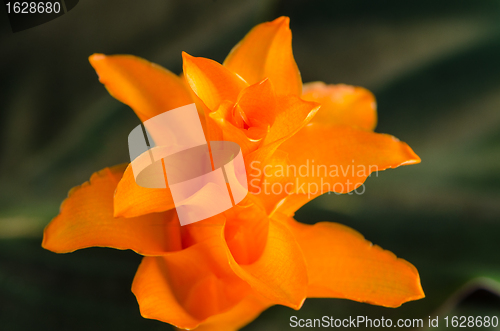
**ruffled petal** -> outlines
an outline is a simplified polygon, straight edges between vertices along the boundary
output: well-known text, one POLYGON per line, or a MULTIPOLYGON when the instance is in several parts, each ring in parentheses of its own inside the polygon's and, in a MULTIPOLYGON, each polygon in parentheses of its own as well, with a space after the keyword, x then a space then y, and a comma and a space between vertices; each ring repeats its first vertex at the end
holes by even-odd
POLYGON ((133 217, 170 210, 176 207, 175 206, 168 184, 165 189, 149 188, 141 187, 136 183, 131 165, 129 165, 126 169, 116 188, 116 192, 114 194, 114 217, 133 217))
POLYGON ((235 46, 224 61, 224 66, 241 76, 250 84, 254 84, 260 81, 266 77, 270 79, 278 94, 294 94, 298 96, 302 93, 302 82, 299 70, 293 56, 292 47, 292 35, 289 26, 289 17, 280 17, 271 22, 262 23, 253 28, 245 37, 242 41, 235 46))
POLYGON ((277 222, 270 221, 268 231, 267 242, 261 255, 258 260, 250 264, 238 264, 230 253, 229 258, 230 266, 237 275, 251 286, 253 290, 275 304, 281 304, 298 310, 302 305, 306 296, 307 282, 307 272, 305 263, 299 246, 295 240, 291 232, 284 225, 277 222))
POLYGON ((222 101, 227 100, 235 102, 241 90, 249 85, 243 79, 220 64, 212 60, 200 57, 195 57, 183 52, 183 70, 185 78, 194 92, 212 112, 217 110, 222 101))
POLYGON ((321 108, 310 122, 315 122, 339 125, 345 125, 352 126, 367 130, 373 130, 377 123, 376 101, 374 95, 369 91, 363 88, 341 84, 335 85, 327 85, 321 82, 308 83, 304 85, 302 99, 317 102, 321 104, 321 108))
POLYGON ((89 57, 89 61, 96 71, 99 77, 100 82, 103 83, 111 95, 120 101, 130 106, 143 122, 148 119, 169 110, 189 104, 193 102, 187 87, 179 77, 167 70, 157 65, 138 57, 127 55, 120 55, 106 56, 102 54, 95 54, 89 57))
POLYGON ((250 287, 232 272, 227 261, 227 249, 223 243, 222 232, 222 226, 211 226, 211 230, 219 233, 204 241, 196 244, 180 251, 166 254, 161 257, 145 257, 142 262, 137 272, 132 286, 132 290, 136 297, 143 317, 163 321, 184 329, 192 329, 212 316, 227 312, 231 309, 250 293, 250 287))
MULTIPOLYGON (((285 174, 294 185, 293 194, 306 195, 308 199, 294 199, 295 208, 301 207, 296 201, 300 200, 304 203, 325 192, 332 191, 339 193, 347 193, 360 187, 371 173, 404 165, 420 163, 420 159, 407 144, 390 135, 376 133, 347 126, 340 126, 316 123, 310 123, 295 135, 280 146, 280 150, 288 153, 288 164, 285 174)), ((291 211, 284 200, 280 207, 287 209, 289 216, 291 211)))
POLYGON ((343 298, 351 300, 389 307, 397 307, 408 301, 420 299, 425 296, 421 286, 418 271, 413 265, 406 261, 397 257, 392 253, 368 242, 362 235, 350 228, 337 223, 322 222, 311 225, 302 224, 288 217, 278 214, 275 216, 288 225, 301 247, 308 266, 308 297, 325 298, 343 298))
POLYGON ((160 255, 166 252, 180 249, 180 241, 179 224, 174 212, 159 213, 133 218, 113 218, 113 194, 117 184, 123 174, 124 166, 117 166, 112 168, 106 168, 92 175, 90 181, 72 189, 67 199, 62 203, 60 213, 57 217, 53 219, 45 229, 42 246, 46 249, 59 253, 65 253, 92 246, 110 247, 120 249, 131 249, 143 255, 160 255))

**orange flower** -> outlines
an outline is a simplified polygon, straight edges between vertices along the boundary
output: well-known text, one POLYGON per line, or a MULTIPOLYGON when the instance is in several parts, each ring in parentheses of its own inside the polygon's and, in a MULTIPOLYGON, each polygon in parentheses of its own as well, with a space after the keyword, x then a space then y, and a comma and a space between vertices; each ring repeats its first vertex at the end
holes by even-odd
POLYGON ((184 74, 179 77, 160 67, 133 56, 107 56, 96 54, 89 58, 102 82, 113 96, 131 107, 142 121, 174 108, 196 102, 207 140, 231 140, 241 145, 246 165, 250 192, 242 202, 222 214, 180 227, 169 189, 148 189, 136 185, 130 166, 116 166, 96 172, 88 182, 71 190, 58 215, 45 229, 43 247, 55 252, 64 253, 91 246, 101 246, 133 250, 144 256, 131 288, 138 300, 142 316, 163 321, 184 329, 211 330, 235 330, 250 322, 269 306, 277 304, 299 309, 307 297, 343 298, 390 307, 424 297, 417 271, 413 265, 370 243, 354 230, 336 223, 325 222, 309 225, 298 223, 292 218, 295 211, 308 201, 328 190, 345 193, 359 187, 372 171, 420 162, 419 157, 404 143, 391 136, 372 132, 377 120, 373 94, 363 88, 315 83, 303 85, 292 52, 289 19, 282 17, 256 26, 231 52, 222 65, 212 60, 183 54, 184 74), (300 173, 301 166, 313 171, 317 165, 316 175, 300 173), (321 166, 337 173, 320 172, 321 166))

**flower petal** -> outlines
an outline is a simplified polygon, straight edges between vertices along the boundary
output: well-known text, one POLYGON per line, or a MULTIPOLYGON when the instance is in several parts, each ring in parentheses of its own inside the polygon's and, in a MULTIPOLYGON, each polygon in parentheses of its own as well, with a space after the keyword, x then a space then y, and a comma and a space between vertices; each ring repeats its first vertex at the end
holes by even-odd
POLYGON ((168 279, 168 271, 164 257, 144 257, 134 278, 132 286, 132 290, 139 304, 141 314, 144 318, 155 319, 172 324, 181 328, 191 329, 199 325, 200 320, 190 315, 182 305, 177 300, 174 293, 174 289, 168 279))
POLYGON ((280 17, 271 22, 262 23, 253 28, 245 37, 244 39, 233 48, 224 62, 224 66, 241 76, 250 84, 254 84, 267 77, 271 80, 277 94, 294 94, 298 96, 302 94, 302 82, 299 70, 293 56, 292 47, 292 35, 289 26, 289 17, 280 17))
POLYGON ((298 131, 312 119, 320 108, 320 104, 313 102, 308 102, 303 100, 298 97, 290 95, 291 96, 281 96, 277 98, 277 103, 278 107, 275 120, 269 132, 264 141, 263 145, 267 145, 278 140, 283 138, 287 139, 298 131))
POLYGON ((210 317, 194 330, 197 331, 233 331, 238 330, 252 321, 263 311, 273 304, 262 298, 259 297, 255 294, 250 294, 230 310, 226 312, 216 315, 210 317))
MULTIPOLYGON (((308 200, 300 199, 295 199, 294 204, 296 208, 301 206, 295 202, 300 200, 304 203, 317 196, 329 191, 340 193, 347 193, 361 186, 368 176, 373 172, 397 167, 403 165, 419 163, 420 159, 406 143, 400 141, 394 137, 386 134, 379 134, 347 126, 340 126, 316 123, 310 123, 295 135, 280 146, 280 150, 289 154, 289 166, 286 173, 295 186, 293 193, 307 195, 308 200)), ((288 210, 287 214, 290 215, 291 211, 285 200, 280 207, 288 210)))
POLYGON ((135 217, 148 214, 170 210, 176 207, 175 206, 169 187, 162 189, 140 187, 136 182, 130 163, 116 187, 116 191, 114 194, 114 217, 135 217))
POLYGON ((191 88, 195 93, 211 111, 216 111, 222 101, 227 100, 236 102, 239 92, 248 85, 243 79, 220 64, 212 60, 200 57, 195 57, 183 52, 183 66, 184 76, 191 88))
POLYGON ((267 243, 268 238, 269 220, 265 211, 258 203, 257 199, 250 194, 243 202, 243 205, 237 205, 225 212, 226 221, 225 228, 225 239, 232 256, 237 263, 241 265, 243 264, 247 265, 256 262, 262 255, 267 243))
POLYGON ((398 258, 392 253, 368 242, 362 235, 350 228, 337 223, 322 222, 311 225, 302 224, 290 218, 277 214, 280 219, 288 225, 299 243, 304 254, 308 267, 309 284, 308 289, 308 297, 322 298, 326 297, 341 298, 389 307, 397 307, 408 301, 420 299, 425 296, 422 289, 417 269, 407 261, 398 258))
POLYGON ((107 168, 92 175, 90 181, 71 190, 67 199, 62 203, 60 214, 50 222, 45 229, 42 246, 46 249, 59 253, 65 253, 92 246, 110 247, 120 249, 131 249, 143 255, 157 255, 180 248, 179 224, 173 212, 159 213, 133 218, 113 218, 113 194, 117 184, 123 172, 124 166, 117 166, 112 168, 107 168))
POLYGON ((99 77, 100 82, 104 84, 111 95, 120 101, 130 106, 143 122, 148 119, 169 110, 192 103, 189 91, 187 87, 179 77, 167 70, 157 65, 138 57, 127 55, 120 55, 106 56, 102 54, 95 54, 89 57, 89 61, 96 71, 99 77))
POLYGON ((189 329, 194 328, 211 316, 223 313, 231 309, 250 293, 250 287, 232 272, 227 262, 226 250, 222 237, 222 226, 212 228, 220 234, 200 243, 191 246, 178 252, 168 253, 161 257, 145 257, 142 262, 137 272, 132 286, 132 290, 138 301, 142 316, 146 318, 155 319, 172 324, 180 328, 189 329))
POLYGON ((307 272, 305 263, 299 246, 295 240, 291 232, 283 225, 277 222, 270 221, 269 224, 267 243, 259 259, 255 262, 251 264, 243 265, 238 264, 230 253, 229 260, 231 267, 236 274, 250 285, 252 289, 267 299, 275 304, 281 304, 298 310, 302 305, 305 299, 307 286, 307 272))
POLYGON ((376 101, 374 95, 369 91, 361 87, 356 87, 342 84, 336 85, 327 85, 321 82, 308 83, 304 85, 302 99, 317 102, 321 104, 321 108, 310 122, 329 123, 339 125, 346 125, 358 127, 367 130, 373 130, 377 123, 376 101))

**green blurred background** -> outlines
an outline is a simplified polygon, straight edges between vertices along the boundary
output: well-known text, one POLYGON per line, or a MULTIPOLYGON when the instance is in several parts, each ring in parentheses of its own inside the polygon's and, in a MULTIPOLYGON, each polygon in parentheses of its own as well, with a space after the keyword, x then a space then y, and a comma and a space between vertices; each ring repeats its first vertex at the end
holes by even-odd
POLYGON ((317 80, 363 86, 376 93, 380 120, 376 132, 390 133, 408 143, 422 159, 421 164, 380 172, 379 176, 367 179, 365 195, 324 195, 297 212, 297 219, 304 222, 335 221, 355 228, 372 241, 417 266, 427 298, 392 309, 336 299, 308 299, 300 312, 283 307, 270 308, 244 330, 287 330, 291 314, 303 318, 366 316, 373 318, 426 318, 430 315, 500 316, 500 38, 500 0, 343 1, 251 0, 175 0, 82 0, 72 11, 49 23, 14 34, 10 29, 4 8, 0 13, 0 330, 169 330, 169 325, 141 318, 130 286, 141 257, 132 252, 93 248, 61 256, 40 248, 43 228, 57 212, 69 189, 87 180, 94 171, 128 160, 127 135, 139 122, 131 110, 109 96, 86 59, 94 52, 135 54, 180 73, 182 51, 220 61, 253 25, 285 14, 291 18, 294 53, 305 82, 317 80))

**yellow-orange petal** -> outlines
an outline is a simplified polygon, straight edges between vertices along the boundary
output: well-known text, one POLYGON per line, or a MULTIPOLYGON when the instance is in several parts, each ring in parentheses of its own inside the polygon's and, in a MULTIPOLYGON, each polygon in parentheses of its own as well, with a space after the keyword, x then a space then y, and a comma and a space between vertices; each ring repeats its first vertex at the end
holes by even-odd
POLYGON ((291 95, 288 96, 281 96, 277 98, 277 107, 276 116, 273 124, 270 129, 268 134, 264 140, 263 145, 270 144, 283 138, 287 139, 298 131, 312 119, 320 108, 320 103, 304 101, 298 97, 291 95))
MULTIPOLYGON (((390 135, 376 133, 347 126, 339 126, 328 124, 310 123, 280 146, 280 150, 288 153, 290 167, 286 170, 292 175, 295 187, 293 193, 307 195, 309 200, 325 192, 332 191, 339 193, 347 193, 361 186, 371 173, 404 165, 419 163, 420 159, 407 144, 390 135)), ((300 207, 296 203, 295 207, 300 207)))
POLYGON ((263 311, 272 305, 271 303, 255 294, 250 294, 235 306, 226 312, 216 315, 210 317, 196 328, 193 330, 198 331, 234 331, 238 330, 252 321, 263 311))
POLYGON ((418 271, 411 263, 397 257, 392 253, 368 242, 363 236, 353 229, 337 223, 322 222, 311 225, 302 224, 279 213, 275 216, 288 225, 299 243, 304 254, 308 267, 309 284, 308 289, 308 297, 325 298, 342 298, 389 307, 397 307, 408 301, 420 299, 425 296, 421 286, 418 271))
POLYGON ((123 173, 124 165, 110 168, 106 168, 92 175, 90 181, 72 189, 67 199, 62 203, 60 213, 57 217, 53 219, 45 229, 42 246, 46 249, 59 253, 65 253, 92 246, 109 247, 120 249, 131 249, 143 255, 160 255, 166 252, 180 249, 179 223, 174 218, 174 212, 159 213, 133 218, 113 218, 113 194, 117 184, 123 173))
POLYGON ((133 217, 170 210, 176 207, 175 206, 169 187, 162 189, 157 189, 141 187, 136 183, 131 165, 129 165, 124 172, 117 186, 114 195, 114 217, 133 217))
MULTIPOLYGON (((209 116, 211 111, 199 97, 195 94, 191 88, 188 88, 192 99, 195 104, 201 119, 202 125, 205 135, 206 141, 218 141, 222 140, 222 131, 213 121, 209 116)), ((190 86, 189 85, 183 72, 180 76, 186 86, 190 86)))
POLYGON ((195 57, 183 52, 183 70, 185 78, 194 92, 211 111, 215 111, 224 100, 236 102, 239 92, 248 85, 243 79, 220 64, 212 60, 200 57, 195 57))
POLYGON ((128 55, 116 55, 108 56, 101 54, 95 54, 89 57, 89 61, 96 71, 99 77, 100 82, 104 84, 107 89, 112 96, 131 107, 143 122, 148 119, 169 110, 192 103, 188 88, 178 76, 158 65, 149 62, 141 58, 128 55))
POLYGON ((366 89, 358 87, 341 84, 335 85, 327 85, 321 82, 304 84, 302 99, 321 103, 321 108, 310 122, 329 123, 339 125, 346 125, 358 127, 367 130, 373 130, 377 123, 377 118, 376 103, 374 95, 366 89))
MULTIPOLYGON (((211 111, 196 94, 195 95, 193 91, 193 98, 196 103, 196 107, 200 107, 197 109, 202 109, 203 113, 203 117, 205 121, 203 121, 203 128, 205 135, 206 141, 219 141, 223 140, 223 133, 221 128, 214 121, 210 116, 211 111)), ((229 100, 225 102, 230 102, 229 100)))
POLYGON ((294 236, 287 227, 280 223, 271 221, 269 225, 267 241, 266 245, 259 259, 255 262, 251 264, 241 265, 237 263, 231 254, 228 254, 230 265, 234 272, 251 286, 253 290, 275 304, 281 304, 298 310, 302 305, 306 297, 307 281, 307 268, 299 246, 295 240, 294 236))
POLYGON ((224 66, 228 68, 242 77, 250 84, 254 84, 267 77, 271 80, 277 94, 294 94, 298 96, 302 94, 302 82, 299 70, 293 56, 292 47, 292 35, 289 26, 289 17, 280 17, 271 22, 262 23, 253 28, 231 51, 224 62, 224 66))
POLYGON ((269 220, 265 211, 258 203, 257 199, 251 194, 243 201, 244 205, 237 205, 225 212, 226 221, 225 226, 225 239, 232 256, 237 263, 246 265, 251 264, 258 260, 266 246, 268 238, 269 220))
POLYGON ((184 329, 192 329, 210 317, 223 313, 231 309, 250 293, 250 289, 248 285, 234 274, 228 265, 226 250, 221 236, 222 226, 213 229, 219 232, 219 236, 194 245, 181 251, 168 253, 161 257, 144 257, 133 281, 132 290, 138 301, 142 317, 160 320, 184 329))

